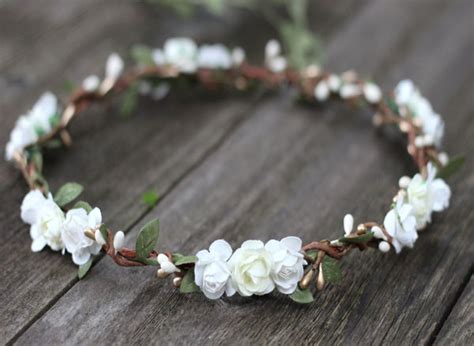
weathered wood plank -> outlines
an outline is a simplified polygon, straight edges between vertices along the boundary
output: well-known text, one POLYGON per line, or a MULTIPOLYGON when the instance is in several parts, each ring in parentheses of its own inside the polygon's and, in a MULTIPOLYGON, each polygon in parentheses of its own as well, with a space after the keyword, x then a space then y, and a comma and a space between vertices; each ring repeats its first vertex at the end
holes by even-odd
POLYGON ((463 292, 460 298, 449 315, 439 334, 437 335, 435 344, 440 345, 472 345, 474 342, 474 281, 472 277, 463 292))
MULTIPOLYGON (((75 180, 86 185, 85 199, 100 206, 112 228, 126 228, 135 223, 148 210, 140 203, 141 193, 152 188, 163 196, 190 170, 231 132, 234 127, 248 115, 252 102, 248 99, 244 101, 223 99, 217 102, 203 96, 200 100, 178 100, 161 102, 158 106, 145 102, 137 112, 137 117, 127 120, 117 120, 117 109, 108 107, 92 110, 74 124, 72 130, 74 144, 65 157, 65 152, 49 153, 47 159, 46 173, 54 189, 66 181, 75 180)), ((78 80, 92 72, 101 74, 101 65, 110 51, 117 50, 123 53, 130 44, 138 42, 159 43, 166 35, 189 34, 196 38, 208 37, 212 40, 220 40, 224 35, 235 36, 248 47, 258 44, 258 49, 250 49, 250 57, 260 56, 267 27, 260 26, 258 43, 248 42, 257 36, 246 37, 233 24, 249 28, 246 17, 242 23, 235 14, 228 17, 226 30, 222 30, 221 23, 214 23, 207 18, 197 18, 203 25, 196 25, 196 21, 178 25, 164 15, 149 14, 132 3, 121 2, 111 7, 109 2, 74 2, 48 1, 21 8, 12 2, 3 4, 0 13, 1 23, 9 30, 1 31, 2 49, 0 56, 0 103, 5 126, 0 129, 0 142, 4 143, 17 115, 26 110, 45 86, 57 91, 65 80, 78 80), (20 38, 16 33, 17 26, 22 26, 20 38)), ((0 221, 9 227, 4 232, 5 241, 0 247, 1 252, 12 254, 2 259, 0 271, 2 306, 0 312, 0 340, 7 341, 23 330, 76 282, 75 268, 68 258, 62 258, 47 251, 36 255, 29 253, 29 234, 18 218, 18 207, 25 190, 18 173, 2 161, 0 165, 0 175, 5 178, 0 181, 1 200, 0 221)), ((350 8, 361 6, 354 1, 350 8)))
MULTIPOLYGON (((310 307, 297 306, 281 296, 211 302, 200 295, 184 296, 175 293, 168 282, 156 281, 151 268, 127 270, 117 267, 107 259, 100 262, 87 279, 78 283, 18 340, 21 345, 37 341, 59 343, 65 340, 72 342, 140 342, 181 343, 202 342, 223 343, 285 342, 338 343, 421 342, 429 340, 443 314, 456 297, 456 292, 470 268, 469 225, 474 221, 469 205, 473 183, 471 162, 453 182, 453 206, 448 212, 436 218, 436 224, 419 239, 416 251, 407 251, 397 257, 376 253, 353 256, 343 264, 346 277, 340 287, 330 289, 317 296, 316 302, 310 307), (452 220, 456 220, 459 231, 452 233, 452 220)), ((235 248, 242 240, 254 237, 265 239, 296 234, 307 240, 334 236, 340 232, 343 213, 351 212, 362 220, 376 216, 382 218, 393 193, 398 177, 412 169, 402 150, 366 129, 368 122, 342 107, 326 109, 322 119, 309 110, 296 108, 285 97, 264 104, 232 134, 216 153, 174 189, 148 218, 159 215, 162 221, 161 248, 193 252, 205 247, 215 238, 227 238, 235 248)), ((436 96, 435 106, 452 111, 448 121, 448 149, 460 150, 470 146, 456 135, 461 131, 468 136, 474 134, 474 125, 468 121, 472 106, 471 96, 472 76, 463 72, 473 42, 461 34, 469 29, 469 12, 473 6, 468 1, 459 1, 446 9, 444 1, 430 3, 431 12, 440 14, 413 34, 411 26, 384 41, 381 23, 416 22, 424 15, 410 7, 402 10, 391 2, 378 2, 355 18, 330 46, 329 57, 341 65, 344 57, 351 66, 351 55, 362 43, 357 39, 360 32, 376 32, 380 37, 380 52, 395 51, 411 42, 398 56, 399 67, 388 66, 375 77, 382 82, 412 65, 414 57, 425 62, 412 76, 421 79, 427 94, 436 96), (438 49, 443 52, 441 59, 416 47, 433 41, 435 33, 439 39, 438 49), (445 27, 457 22, 454 34, 459 40, 446 40, 454 32, 446 32, 440 37, 434 28, 445 27), (438 83, 447 77, 448 70, 455 88, 438 90, 438 83), (338 38, 348 43, 345 49, 338 48, 338 38), (424 66, 431 67, 436 60, 438 68, 425 70, 424 66)), ((376 59, 358 63, 368 74, 387 62, 383 56, 378 64, 376 59)), ((132 243, 136 228, 127 241, 132 243)))

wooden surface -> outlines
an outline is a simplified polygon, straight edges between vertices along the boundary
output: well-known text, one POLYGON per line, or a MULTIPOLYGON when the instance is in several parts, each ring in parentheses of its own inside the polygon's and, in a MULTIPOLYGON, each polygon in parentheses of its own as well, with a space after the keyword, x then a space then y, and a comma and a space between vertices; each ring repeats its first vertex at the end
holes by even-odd
MULTIPOLYGON (((91 344, 96 343, 223 344, 287 343, 352 344, 473 344, 472 265, 473 252, 474 134, 474 24, 474 4, 471 0, 335 1, 324 0, 311 5, 312 28, 325 35, 327 66, 338 72, 352 67, 379 82, 388 91, 401 79, 409 77, 415 80, 446 121, 445 149, 450 153, 466 153, 468 163, 450 182, 453 192, 452 204, 419 239, 414 250, 397 255, 371 251, 353 254, 343 262, 344 281, 318 294, 312 306, 299 306, 282 295, 209 301, 202 295, 179 295, 166 280, 156 280, 153 268, 118 268, 107 258, 99 258, 85 280, 77 281, 76 270, 69 257, 47 251, 31 254, 28 230, 19 218, 19 206, 26 189, 18 173, 3 161, 0 165, 0 217, 2 233, 0 271, 0 342, 24 344, 91 344)), ((74 144, 69 150, 47 154, 46 174, 54 189, 67 181, 78 181, 86 186, 84 198, 102 209, 107 225, 127 231, 127 241, 133 243, 140 226, 153 217, 161 218, 160 247, 190 254, 208 246, 214 239, 225 238, 235 247, 248 238, 266 239, 294 234, 307 241, 335 237, 341 233, 343 215, 349 211, 357 220, 382 219, 400 176, 415 171, 398 138, 387 138, 371 129, 369 112, 334 104, 314 109, 295 105, 287 91, 274 94, 254 97, 212 96, 174 97, 157 103, 144 100, 132 118, 120 118, 116 105, 95 107, 72 125, 74 144), (162 196, 157 209, 149 210, 141 204, 141 194, 153 188, 162 196)), ((79 80, 90 73, 102 73, 104 60, 111 51, 125 53, 132 43, 161 44, 165 36, 190 35, 202 42, 217 41, 243 45, 253 58, 260 58, 264 43, 274 33, 256 17, 241 13, 230 13, 223 22, 203 15, 185 23, 133 1, 74 1, 58 0, 17 2, 12 0, 0 2, 0 143, 5 143, 17 116, 29 108, 41 92, 49 89, 64 96, 64 80, 79 80)))

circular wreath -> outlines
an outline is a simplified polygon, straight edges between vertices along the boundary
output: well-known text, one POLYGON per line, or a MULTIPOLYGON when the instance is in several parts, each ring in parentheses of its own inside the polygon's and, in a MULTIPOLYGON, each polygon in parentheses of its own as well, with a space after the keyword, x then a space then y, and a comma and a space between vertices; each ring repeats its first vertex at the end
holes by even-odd
POLYGON ((337 262, 354 249, 376 248, 387 253, 392 247, 397 254, 405 247, 413 247, 419 232, 430 223, 433 212, 440 212, 448 207, 451 191, 443 179, 462 164, 462 158, 448 159, 447 154, 439 151, 444 129, 444 122, 410 80, 402 80, 391 94, 384 95, 375 83, 362 79, 352 70, 339 75, 322 71, 319 66, 313 65, 298 71, 289 68, 277 41, 271 40, 266 44, 264 65, 260 66, 249 64, 241 47, 230 50, 219 44, 198 46, 189 38, 174 38, 166 41, 162 49, 150 49, 143 46, 137 47, 131 52, 138 64, 129 73, 123 73, 124 63, 117 53, 109 55, 103 80, 96 75, 85 78, 81 87, 72 94, 64 107, 59 107, 57 98, 50 92, 44 93, 30 111, 18 119, 6 147, 6 159, 16 164, 30 188, 21 205, 21 219, 30 226, 31 250, 35 253, 49 246, 52 250, 71 253, 74 264, 79 266, 79 278, 83 277, 91 267, 92 257, 102 250, 119 265, 128 267, 149 265, 158 266, 157 274, 161 279, 173 275, 173 283, 183 294, 201 290, 209 299, 218 299, 225 293, 229 297, 237 292, 242 296, 263 295, 276 290, 301 303, 313 301, 312 284, 319 290, 342 277, 337 262), (225 240, 216 240, 206 249, 189 256, 167 251, 155 252, 159 231, 159 220, 153 220, 143 227, 138 236, 135 250, 124 247, 124 234, 121 230, 114 234, 103 222, 100 209, 81 200, 73 204, 84 188, 76 183, 65 183, 53 196, 42 173, 42 150, 57 145, 71 145, 71 140, 67 128, 72 119, 95 102, 126 90, 149 95, 155 99, 161 99, 169 92, 171 82, 179 79, 192 80, 207 88, 228 87, 242 91, 259 84, 271 89, 286 85, 296 89, 302 98, 311 102, 321 102, 335 98, 370 106, 374 110, 373 122, 375 126, 393 125, 407 136, 407 151, 414 160, 419 172, 412 177, 404 176, 398 181, 399 188, 382 222, 361 222, 354 230, 354 220, 351 214, 345 215, 343 221, 344 235, 334 240, 312 241, 304 245, 300 238, 292 236, 264 243, 259 240, 247 240, 235 252, 225 240))

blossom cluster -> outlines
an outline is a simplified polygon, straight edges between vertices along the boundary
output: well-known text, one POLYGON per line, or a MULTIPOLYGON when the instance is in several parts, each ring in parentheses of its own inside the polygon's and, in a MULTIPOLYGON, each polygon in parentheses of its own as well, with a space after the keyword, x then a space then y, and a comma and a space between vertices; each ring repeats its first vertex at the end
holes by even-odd
POLYGON ((209 299, 218 299, 224 294, 231 296, 238 292, 241 296, 262 295, 267 294, 275 289, 285 294, 291 294, 296 290, 298 283, 303 278, 305 261, 302 251, 302 242, 299 238, 291 236, 278 241, 272 239, 265 244, 258 240, 247 240, 233 253, 231 246, 225 241, 220 239, 213 242, 208 250, 201 250, 196 255, 197 259, 194 270, 196 284, 209 299))
MULTIPOLYGON (((418 231, 423 230, 431 220, 432 213, 442 211, 448 207, 451 194, 451 190, 442 178, 436 178, 437 170, 430 162, 427 167, 427 175, 425 179, 419 172, 412 179, 406 176, 402 177, 399 181, 400 190, 395 199, 391 209, 386 215, 384 219, 383 226, 384 232, 381 227, 376 225, 371 228, 374 237, 380 239, 379 248, 382 252, 386 252, 390 250, 389 243, 393 246, 396 252, 399 253, 403 247, 407 247, 412 248, 418 237, 418 231)), ((353 229, 353 217, 349 214, 344 217, 344 230, 346 236, 350 236, 353 229)))
POLYGON ((23 152, 24 148, 36 142, 40 136, 44 135, 50 132, 52 128, 59 120, 59 114, 57 98, 50 92, 45 92, 39 99, 28 113, 19 117, 14 128, 11 132, 9 141, 6 146, 5 157, 8 161, 12 160, 15 154, 23 152))
POLYGON ((238 47, 231 50, 221 44, 203 45, 199 47, 192 39, 183 37, 172 38, 165 41, 163 48, 157 48, 152 51, 152 59, 157 66, 169 65, 173 66, 183 73, 194 73, 198 68, 209 69, 228 69, 234 66, 240 65, 245 59, 245 54, 242 48, 238 47))
MULTIPOLYGON (((61 208, 57 205, 50 193, 45 197, 40 190, 31 190, 24 198, 21 207, 21 217, 24 222, 30 225, 30 235, 32 239, 32 243, 31 248, 34 253, 43 250, 47 245, 54 251, 69 252, 72 256, 73 262, 78 265, 82 265, 88 262, 92 255, 96 255, 100 250, 105 241, 100 233, 99 228, 102 223, 102 215, 99 208, 95 208, 88 212, 82 208, 73 208, 64 213, 61 208), (96 240, 92 240, 85 235, 85 230, 90 230, 95 233, 96 240)), ((114 245, 115 249, 120 249, 123 245, 123 232, 117 232, 114 241, 114 245)))

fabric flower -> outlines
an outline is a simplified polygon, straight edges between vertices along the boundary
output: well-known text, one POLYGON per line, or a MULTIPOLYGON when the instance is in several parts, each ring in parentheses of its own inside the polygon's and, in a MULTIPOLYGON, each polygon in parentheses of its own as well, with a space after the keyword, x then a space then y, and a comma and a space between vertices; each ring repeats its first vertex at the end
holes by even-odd
POLYGON ((256 240, 249 240, 244 242, 240 248, 236 250, 230 259, 229 264, 231 269, 232 283, 233 288, 237 290, 241 296, 261 295, 267 294, 274 290, 275 285, 271 277, 273 265, 271 256, 265 248, 263 242, 256 240))
POLYGON ((162 254, 158 254, 157 259, 157 260, 160 265, 161 269, 163 269, 166 273, 170 274, 176 272, 180 272, 180 269, 176 267, 173 263, 168 257, 167 255, 160 253, 162 254))
POLYGON ((193 73, 197 68, 197 47, 196 43, 192 40, 188 38, 173 38, 167 40, 164 45, 164 54, 166 62, 167 63, 175 66, 183 72, 188 73, 193 73))
POLYGON ((384 221, 384 226, 387 232, 392 238, 392 244, 398 254, 404 246, 412 248, 418 236, 416 229, 416 219, 413 213, 414 209, 412 205, 405 203, 403 195, 399 194, 397 197, 396 205, 386 214, 384 221))
POLYGON ((34 143, 38 140, 39 136, 46 134, 50 132, 54 123, 58 117, 58 108, 57 99, 55 95, 49 92, 45 92, 38 100, 29 112, 18 119, 10 135, 10 139, 6 147, 6 153, 5 157, 9 162, 13 157, 15 152, 21 153, 25 147, 34 143))
POLYGON ((451 190, 442 178, 435 178, 437 171, 430 161, 427 167, 427 177, 425 180, 420 174, 416 174, 410 181, 406 188, 407 194, 407 202, 412 205, 414 209, 414 214, 416 218, 416 225, 418 229, 425 227, 428 222, 431 222, 431 215, 433 211, 439 212, 445 209, 449 206, 449 201, 451 194, 451 190))
POLYGON ((301 239, 297 237, 291 236, 282 239, 281 241, 273 240, 268 241, 265 245, 265 248, 270 255, 273 263, 271 272, 271 276, 277 288, 281 293, 290 294, 294 292, 299 282, 302 278, 304 274, 304 270, 303 266, 305 262, 303 254, 301 253, 302 243, 301 239))
POLYGON ((423 133, 432 137, 435 145, 440 146, 442 138, 444 134, 444 123, 439 114, 435 113, 429 101, 425 98, 422 95, 418 89, 411 80, 403 80, 399 82, 394 91, 396 104, 400 107, 400 113, 403 117, 409 114, 420 121, 423 133))
POLYGON ((102 217, 101 212, 98 208, 94 208, 89 214, 82 208, 70 209, 66 214, 66 218, 62 228, 62 239, 67 251, 72 254, 73 262, 77 265, 82 265, 88 262, 91 256, 100 252, 101 245, 86 236, 84 232, 88 229, 95 230, 99 228, 102 222, 102 217))
POLYGON ((232 65, 232 58, 231 54, 227 48, 221 44, 216 44, 214 45, 204 45, 199 48, 197 60, 198 65, 200 68, 215 69, 229 69, 232 65))
POLYGON ((287 66, 287 62, 286 58, 281 55, 281 47, 280 43, 276 40, 272 39, 272 40, 268 41, 265 47, 265 64, 269 70, 275 73, 279 73, 284 71, 287 66))
POLYGON ((33 241, 31 246, 32 252, 40 252, 47 244, 52 250, 57 251, 63 249, 63 243, 61 237, 61 231, 64 221, 64 213, 54 201, 51 194, 46 198, 40 190, 33 190, 28 193, 23 200, 21 207, 21 217, 24 222, 31 225, 30 231, 30 235, 33 241))
POLYGON ((232 256, 232 249, 226 241, 221 239, 213 242, 210 246, 209 250, 201 250, 196 255, 197 259, 194 270, 195 274, 195 284, 200 287, 201 291, 210 299, 218 299, 226 292, 228 296, 232 295, 236 292, 230 285, 230 277, 231 273, 227 261, 232 256))

